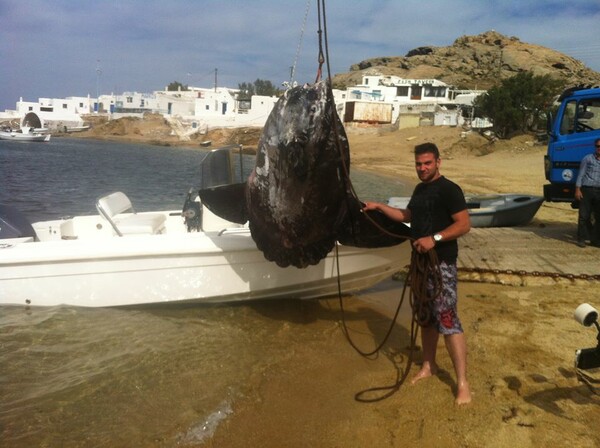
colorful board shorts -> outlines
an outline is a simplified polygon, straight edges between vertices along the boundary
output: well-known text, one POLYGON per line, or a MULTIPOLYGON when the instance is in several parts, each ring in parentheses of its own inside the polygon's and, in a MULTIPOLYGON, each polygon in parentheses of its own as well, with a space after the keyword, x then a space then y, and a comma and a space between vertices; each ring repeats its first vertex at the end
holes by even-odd
MULTIPOLYGON (((435 326, 441 335, 449 335, 463 333, 463 329, 457 311, 457 267, 455 263, 451 264, 442 261, 439 266, 443 285, 440 296, 425 303, 428 308, 430 318, 427 326, 435 326)), ((431 276, 427 283, 427 288, 429 295, 433 294, 434 286, 431 276)))

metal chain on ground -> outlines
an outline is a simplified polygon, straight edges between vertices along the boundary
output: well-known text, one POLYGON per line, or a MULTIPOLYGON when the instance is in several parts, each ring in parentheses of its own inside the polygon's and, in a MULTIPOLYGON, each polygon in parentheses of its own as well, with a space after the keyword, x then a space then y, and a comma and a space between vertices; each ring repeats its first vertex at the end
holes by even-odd
POLYGON ((459 267, 457 271, 462 272, 485 274, 499 274, 512 275, 536 277, 546 277, 555 279, 562 278, 573 280, 591 280, 600 281, 600 274, 576 274, 553 272, 527 271, 523 270, 500 269, 484 268, 459 267))

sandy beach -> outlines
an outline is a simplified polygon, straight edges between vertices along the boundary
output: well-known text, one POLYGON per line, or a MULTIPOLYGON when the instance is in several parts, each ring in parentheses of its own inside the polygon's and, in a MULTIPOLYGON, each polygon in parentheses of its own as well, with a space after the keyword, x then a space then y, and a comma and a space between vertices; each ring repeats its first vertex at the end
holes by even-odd
MULTIPOLYGON (((413 386, 406 383, 385 400, 367 403, 355 400, 356 395, 368 389, 394 385, 408 364, 410 322, 404 309, 387 344, 375 359, 366 359, 353 350, 341 331, 342 315, 336 298, 307 305, 306 325, 320 337, 296 346, 287 361, 258 378, 253 378, 253 393, 234 406, 233 413, 219 425, 212 439, 202 446, 221 447, 361 447, 436 446, 459 447, 544 447, 548 446, 600 447, 600 398, 577 380, 573 366, 575 349, 596 346, 596 330, 580 326, 572 319, 574 309, 584 301, 600 308, 597 280, 558 280, 507 282, 468 281, 463 275, 459 284, 459 309, 467 337, 469 376, 474 402, 461 408, 454 405, 454 372, 441 340, 438 354, 441 373, 413 386)), ((364 128, 348 130, 353 167, 415 181, 412 151, 415 144, 426 141, 436 142, 442 152, 441 173, 460 184, 466 193, 526 193, 542 196, 544 147, 528 136, 491 143, 478 134, 463 135, 460 128, 423 127, 400 130, 364 128)), ((399 282, 388 281, 375 290, 345 300, 345 316, 352 338, 367 351, 383 338, 400 296, 399 282)), ((589 267, 600 258, 600 248, 579 249, 571 242, 576 231, 577 212, 567 204, 544 203, 532 222, 515 233, 515 246, 528 246, 528 233, 550 232, 553 238, 543 239, 538 245, 559 245, 551 257, 560 266, 561 256, 575 250, 589 267)), ((491 238, 470 251, 499 252, 501 239, 491 238)), ((412 365, 409 375, 416 373, 419 365, 412 365)), ((372 399, 379 394, 365 394, 372 399)), ((421 358, 417 350, 415 362, 421 358)))

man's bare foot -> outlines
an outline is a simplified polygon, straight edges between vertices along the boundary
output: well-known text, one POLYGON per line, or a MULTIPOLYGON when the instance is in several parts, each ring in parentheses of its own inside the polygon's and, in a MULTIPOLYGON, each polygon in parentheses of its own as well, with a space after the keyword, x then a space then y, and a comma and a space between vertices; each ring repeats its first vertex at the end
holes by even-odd
POLYGON ((411 383, 413 385, 422 379, 424 379, 432 376, 436 374, 438 369, 436 365, 432 365, 427 362, 424 362, 419 372, 412 378, 411 383))
POLYGON ((471 402, 472 398, 470 390, 468 383, 465 381, 458 385, 457 389, 457 393, 455 401, 456 405, 463 405, 467 404, 471 402))

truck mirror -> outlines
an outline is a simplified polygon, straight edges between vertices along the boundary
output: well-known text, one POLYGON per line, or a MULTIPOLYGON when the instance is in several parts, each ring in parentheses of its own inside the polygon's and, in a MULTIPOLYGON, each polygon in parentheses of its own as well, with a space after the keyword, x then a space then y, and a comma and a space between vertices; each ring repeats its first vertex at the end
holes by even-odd
POLYGON ((552 133, 553 117, 552 112, 548 111, 546 115, 547 121, 547 134, 551 136, 553 135, 552 133))

